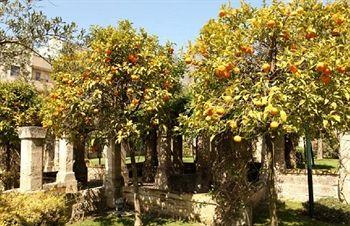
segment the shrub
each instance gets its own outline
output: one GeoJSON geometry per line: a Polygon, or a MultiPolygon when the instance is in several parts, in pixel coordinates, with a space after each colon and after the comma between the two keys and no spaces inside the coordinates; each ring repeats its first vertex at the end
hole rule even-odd
{"type": "Polygon", "coordinates": [[[0,194],[0,225],[63,225],[67,220],[67,211],[64,194],[59,194],[51,192],[38,192],[40,193],[26,194],[12,193],[0,194]]]}
{"type": "MultiPolygon", "coordinates": [[[[314,215],[316,219],[327,222],[337,224],[343,224],[350,225],[350,205],[342,203],[337,199],[333,198],[324,198],[315,202],[315,211],[315,215],[314,215]]],[[[308,207],[308,203],[303,203],[304,208],[307,209],[308,207]]]]}

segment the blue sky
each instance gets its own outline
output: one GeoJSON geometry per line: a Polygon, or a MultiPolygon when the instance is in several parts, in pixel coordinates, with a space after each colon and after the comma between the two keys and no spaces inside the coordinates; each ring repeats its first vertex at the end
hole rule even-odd
{"type": "MultiPolygon", "coordinates": [[[[128,19],[133,22],[136,27],[143,27],[150,33],[158,35],[162,43],[169,40],[177,44],[178,48],[188,43],[188,40],[194,40],[198,34],[201,27],[211,18],[216,18],[221,5],[228,2],[227,0],[43,0],[40,4],[40,9],[46,13],[49,17],[60,16],[66,21],[75,21],[80,27],[88,29],[90,26],[95,24],[104,26],[109,25],[115,25],[119,19],[128,19]]],[[[247,0],[253,5],[258,6],[261,4],[261,0],[247,0]]],[[[239,0],[231,0],[231,4],[236,7],[239,6],[239,0]]]]}

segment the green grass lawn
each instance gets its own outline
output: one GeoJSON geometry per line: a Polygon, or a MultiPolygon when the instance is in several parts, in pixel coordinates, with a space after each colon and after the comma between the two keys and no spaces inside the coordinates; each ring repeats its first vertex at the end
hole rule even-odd
{"type": "MultiPolygon", "coordinates": [[[[97,158],[93,158],[95,159],[89,159],[90,163],[90,165],[94,166],[98,166],[99,164],[99,159],[97,158]]],[[[194,158],[191,156],[187,157],[183,157],[183,162],[186,163],[192,163],[194,162],[194,158]]],[[[136,156],[135,158],[137,163],[140,163],[145,161],[145,156],[136,156]]],[[[130,157],[127,157],[126,159],[126,163],[129,164],[131,163],[131,161],[130,157]]],[[[105,159],[103,158],[101,158],[101,164],[104,165],[105,163],[105,159]]]]}
{"type": "MultiPolygon", "coordinates": [[[[302,205],[302,203],[298,202],[290,201],[286,201],[278,205],[278,213],[279,221],[280,225],[291,226],[335,226],[338,224],[332,224],[324,222],[309,218],[302,205]]],[[[266,205],[262,205],[258,210],[258,214],[254,215],[254,225],[259,226],[266,226],[270,225],[268,218],[268,209],[266,205]]]]}
{"type": "Polygon", "coordinates": [[[338,169],[339,165],[339,159],[318,159],[320,160],[315,160],[315,164],[314,168],[317,169],[338,169]]]}
{"type": "MultiPolygon", "coordinates": [[[[121,226],[132,226],[134,225],[134,221],[132,216],[128,217],[121,217],[119,218],[112,214],[109,215],[93,218],[72,224],[67,224],[67,226],[121,226]]],[[[144,224],[148,226],[202,226],[202,224],[196,223],[187,222],[172,220],[174,219],[169,219],[150,217],[145,217],[143,220],[144,224]]]]}

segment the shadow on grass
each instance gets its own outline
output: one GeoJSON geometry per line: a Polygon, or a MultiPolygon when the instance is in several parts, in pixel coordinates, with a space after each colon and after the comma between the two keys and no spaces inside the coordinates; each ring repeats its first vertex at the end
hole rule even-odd
{"type": "MultiPolygon", "coordinates": [[[[106,226],[116,225],[129,226],[133,226],[134,224],[134,217],[133,215],[129,216],[119,217],[113,214],[108,214],[110,215],[105,215],[94,218],[93,222],[99,224],[97,225],[106,226]]],[[[145,215],[142,220],[144,224],[144,225],[155,226],[159,226],[166,225],[170,223],[176,222],[178,222],[172,219],[164,218],[152,215],[145,215]]],[[[181,223],[185,223],[185,221],[181,221],[181,223]]]]}
{"type": "MultiPolygon", "coordinates": [[[[338,224],[332,224],[316,220],[309,217],[306,212],[303,208],[301,203],[288,201],[286,202],[278,202],[277,206],[278,210],[279,225],[294,226],[334,226],[338,224]]],[[[266,225],[270,225],[269,220],[269,215],[268,208],[267,204],[263,204],[256,208],[253,212],[253,219],[254,225],[259,226],[266,225]]]]}

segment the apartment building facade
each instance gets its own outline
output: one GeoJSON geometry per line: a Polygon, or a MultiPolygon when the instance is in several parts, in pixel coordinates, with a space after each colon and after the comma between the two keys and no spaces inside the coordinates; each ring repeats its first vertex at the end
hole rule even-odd
{"type": "Polygon", "coordinates": [[[31,83],[40,91],[41,91],[52,88],[52,82],[50,78],[50,73],[52,70],[52,66],[46,61],[40,57],[35,55],[31,55],[30,66],[29,64],[27,68],[22,68],[19,66],[15,64],[11,65],[6,71],[4,68],[0,68],[0,80],[10,81],[14,81],[18,79],[23,78],[23,76],[21,72],[25,70],[29,72],[28,76],[26,80],[31,83]]]}

